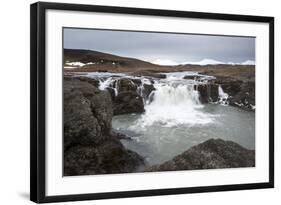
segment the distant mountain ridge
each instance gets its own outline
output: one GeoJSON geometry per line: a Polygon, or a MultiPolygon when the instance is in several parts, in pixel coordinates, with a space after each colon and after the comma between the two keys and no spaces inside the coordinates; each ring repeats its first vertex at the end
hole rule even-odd
{"type": "Polygon", "coordinates": [[[152,63],[165,66],[170,66],[187,65],[222,65],[255,65],[255,61],[250,60],[246,60],[246,61],[240,63],[226,62],[219,61],[212,59],[204,59],[200,61],[188,61],[179,63],[171,60],[165,60],[167,59],[161,60],[163,59],[158,59],[152,62],[152,63]]]}

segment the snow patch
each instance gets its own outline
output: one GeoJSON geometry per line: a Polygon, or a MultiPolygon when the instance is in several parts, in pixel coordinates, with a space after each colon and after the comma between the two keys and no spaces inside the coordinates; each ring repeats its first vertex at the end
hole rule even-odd
{"type": "Polygon", "coordinates": [[[160,65],[164,65],[171,66],[178,65],[180,64],[172,60],[158,59],[154,61],[151,62],[154,64],[160,65]]]}
{"type": "Polygon", "coordinates": [[[255,61],[250,60],[246,60],[246,61],[241,63],[241,65],[255,65],[255,61]]]}
{"type": "Polygon", "coordinates": [[[180,64],[187,64],[202,65],[213,65],[222,64],[226,64],[223,62],[211,59],[204,59],[198,62],[184,62],[180,64]]]}
{"type": "Polygon", "coordinates": [[[231,62],[224,62],[212,59],[204,59],[200,61],[193,61],[177,62],[173,60],[165,59],[158,59],[151,62],[154,64],[170,66],[183,65],[189,64],[190,65],[217,65],[221,64],[234,65],[255,65],[255,61],[251,60],[247,60],[243,62],[237,63],[231,62]]]}
{"type": "Polygon", "coordinates": [[[66,65],[73,66],[81,67],[85,65],[87,65],[81,62],[67,62],[66,65]]]}

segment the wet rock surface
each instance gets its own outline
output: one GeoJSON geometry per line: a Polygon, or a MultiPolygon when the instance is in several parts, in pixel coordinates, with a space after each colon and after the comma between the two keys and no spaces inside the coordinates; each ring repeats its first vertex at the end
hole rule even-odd
{"type": "Polygon", "coordinates": [[[132,172],[138,169],[143,163],[142,157],[132,151],[125,149],[116,136],[112,134],[111,124],[113,113],[112,102],[109,92],[100,90],[86,81],[82,81],[78,79],[70,78],[65,78],[64,81],[64,176],[74,175],[95,174],[113,173],[132,172]]]}
{"type": "Polygon", "coordinates": [[[250,81],[244,80],[245,81],[235,79],[230,77],[219,77],[216,79],[216,83],[221,85],[225,93],[226,92],[229,96],[229,104],[233,106],[239,107],[243,109],[249,110],[253,110],[253,109],[255,105],[255,83],[254,81],[250,81]]]}
{"type": "Polygon", "coordinates": [[[197,86],[197,89],[200,95],[200,99],[201,103],[217,102],[219,98],[218,93],[218,86],[219,85],[211,83],[213,84],[201,84],[197,86]]]}
{"type": "Polygon", "coordinates": [[[141,71],[138,71],[130,73],[129,74],[133,76],[137,76],[139,77],[143,76],[157,78],[161,79],[165,79],[166,77],[166,75],[164,74],[153,71],[150,71],[145,70],[141,71]]]}
{"type": "Polygon", "coordinates": [[[211,139],[192,147],[186,151],[170,160],[160,165],[156,165],[151,167],[146,170],[149,171],[167,171],[186,170],[209,169],[227,168],[250,167],[255,167],[255,150],[249,150],[232,141],[227,141],[220,139],[211,139]]]}
{"type": "Polygon", "coordinates": [[[126,114],[133,113],[143,113],[144,111],[144,107],[143,98],[147,98],[151,92],[156,89],[152,85],[148,85],[144,84],[142,90],[138,90],[140,85],[142,84],[141,79],[136,79],[122,78],[114,81],[112,86],[116,89],[117,89],[117,97],[114,93],[114,91],[112,88],[108,88],[112,98],[114,115],[126,114]]]}
{"type": "Polygon", "coordinates": [[[113,85],[116,89],[117,87],[118,93],[128,91],[136,92],[137,90],[137,84],[130,79],[126,78],[124,78],[114,81],[113,85]]]}
{"type": "Polygon", "coordinates": [[[151,84],[145,84],[143,85],[142,96],[143,98],[148,99],[149,95],[154,91],[156,90],[154,86],[151,84]]]}
{"type": "Polygon", "coordinates": [[[124,114],[133,113],[143,113],[144,111],[144,106],[142,97],[135,91],[136,92],[130,91],[119,92],[118,94],[114,99],[113,103],[113,107],[114,115],[124,114]]]}
{"type": "Polygon", "coordinates": [[[196,80],[201,78],[197,75],[186,75],[186,77],[185,75],[183,79],[192,80],[196,80]]]}

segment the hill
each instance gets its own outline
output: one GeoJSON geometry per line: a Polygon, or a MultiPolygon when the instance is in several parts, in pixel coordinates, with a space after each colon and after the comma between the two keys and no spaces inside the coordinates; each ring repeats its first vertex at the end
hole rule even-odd
{"type": "Polygon", "coordinates": [[[64,49],[64,62],[65,68],[74,71],[80,71],[89,72],[100,71],[123,72],[134,70],[137,71],[137,70],[156,69],[162,67],[162,66],[157,65],[137,59],[119,56],[90,50],[70,49],[64,49]]]}
{"type": "Polygon", "coordinates": [[[155,75],[155,73],[164,72],[176,72],[189,71],[198,72],[202,74],[211,75],[220,78],[233,78],[237,80],[248,81],[255,81],[255,65],[247,65],[217,64],[198,65],[190,64],[179,65],[173,66],[169,66],[159,65],[137,59],[119,56],[101,52],[91,50],[73,49],[64,49],[64,64],[65,72],[117,72],[126,73],[134,75],[155,75]]]}

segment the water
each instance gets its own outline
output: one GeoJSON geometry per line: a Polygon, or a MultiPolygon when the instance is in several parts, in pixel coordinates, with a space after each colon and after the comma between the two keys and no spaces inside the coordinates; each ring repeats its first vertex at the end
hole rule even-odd
{"type": "Polygon", "coordinates": [[[135,78],[140,80],[137,91],[143,97],[145,108],[145,113],[141,114],[131,114],[114,116],[112,122],[113,128],[132,137],[132,140],[121,140],[125,147],[138,153],[145,158],[148,165],[159,164],[169,160],[193,146],[212,138],[219,138],[233,141],[249,149],[255,149],[255,113],[242,110],[228,105],[228,94],[224,92],[220,85],[218,88],[218,102],[211,104],[202,104],[200,101],[200,94],[198,91],[198,85],[211,83],[214,78],[213,76],[201,75],[195,72],[176,72],[174,73],[166,73],[166,79],[158,79],[150,77],[135,77],[124,74],[108,73],[90,73],[86,76],[98,79],[100,83],[99,87],[102,91],[109,87],[115,90],[115,95],[118,95],[118,81],[123,78],[132,79],[131,84],[135,78]],[[153,84],[155,89],[147,98],[142,95],[145,84],[149,85],[153,84]],[[184,76],[188,76],[186,80],[184,76]]]}
{"type": "MultiPolygon", "coordinates": [[[[249,149],[255,149],[255,113],[244,111],[238,108],[227,106],[207,104],[202,108],[201,112],[210,115],[212,120],[207,123],[192,123],[180,124],[172,126],[168,126],[164,125],[160,122],[155,122],[152,124],[145,126],[141,126],[140,121],[143,117],[143,115],[136,115],[132,114],[116,116],[113,119],[113,128],[114,128],[124,133],[128,133],[134,140],[122,140],[122,143],[128,148],[138,153],[145,158],[147,163],[150,165],[159,164],[171,159],[191,147],[212,138],[219,138],[236,142],[249,149]]],[[[161,111],[165,114],[165,109],[161,111]]]]}
{"type": "Polygon", "coordinates": [[[156,89],[153,94],[153,101],[145,105],[145,113],[138,121],[138,126],[144,127],[151,126],[155,123],[159,123],[163,126],[170,127],[182,124],[204,124],[212,122],[212,115],[200,111],[203,107],[199,100],[199,95],[198,91],[194,90],[194,86],[191,84],[177,84],[170,81],[166,83],[155,83],[154,86],[156,89]]]}
{"type": "Polygon", "coordinates": [[[219,99],[219,103],[223,105],[228,105],[228,99],[229,95],[223,91],[222,87],[219,85],[218,90],[219,99]]]}

